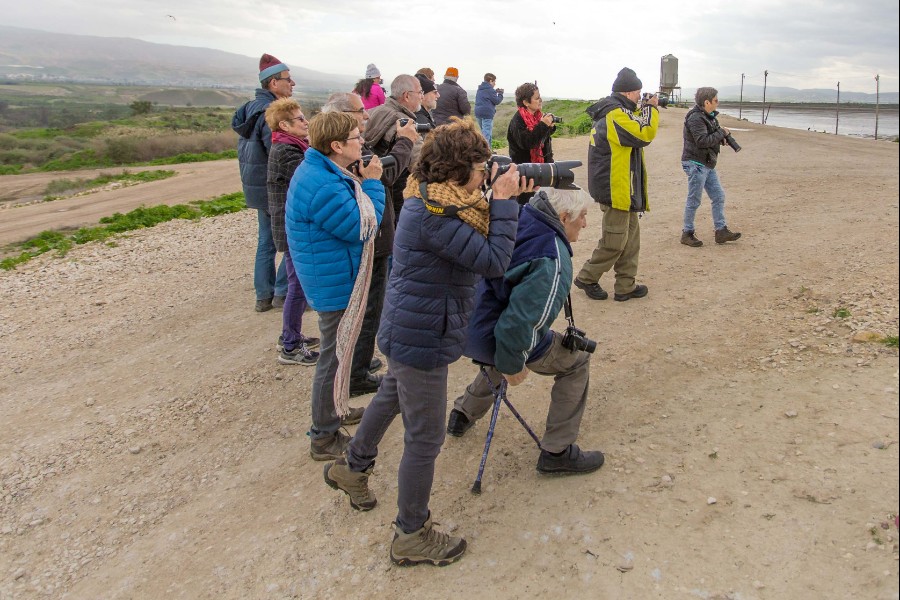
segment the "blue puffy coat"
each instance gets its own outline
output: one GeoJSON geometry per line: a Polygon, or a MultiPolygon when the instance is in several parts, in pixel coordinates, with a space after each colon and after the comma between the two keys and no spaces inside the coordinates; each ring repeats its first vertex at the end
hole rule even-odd
{"type": "MultiPolygon", "coordinates": [[[[360,214],[355,195],[354,180],[342,172],[339,167],[322,153],[310,147],[306,152],[304,160],[294,173],[287,193],[286,216],[286,233],[293,263],[307,300],[316,311],[325,312],[346,309],[359,268],[364,242],[360,238],[360,214]]],[[[372,201],[380,225],[385,203],[384,187],[378,179],[364,179],[361,187],[372,201]]]]}
{"type": "Polygon", "coordinates": [[[460,358],[464,346],[469,318],[474,304],[475,285],[480,277],[499,277],[506,271],[514,247],[518,215],[518,205],[515,199],[491,201],[489,234],[486,238],[459,218],[439,216],[427,212],[421,199],[413,197],[406,200],[400,215],[394,240],[393,261],[378,337],[378,345],[382,352],[393,360],[418,369],[427,370],[450,364],[460,358]]]}
{"type": "Polygon", "coordinates": [[[496,90],[490,83],[483,81],[477,89],[475,102],[474,115],[476,118],[493,119],[496,112],[496,106],[503,101],[503,93],[496,90]]]}
{"type": "Polygon", "coordinates": [[[239,169],[246,203],[249,208],[268,209],[267,181],[267,170],[268,156],[271,145],[271,131],[265,121],[264,114],[269,104],[276,99],[275,95],[259,87],[254,98],[236,110],[232,122],[232,128],[239,135],[238,148],[239,169]]]}

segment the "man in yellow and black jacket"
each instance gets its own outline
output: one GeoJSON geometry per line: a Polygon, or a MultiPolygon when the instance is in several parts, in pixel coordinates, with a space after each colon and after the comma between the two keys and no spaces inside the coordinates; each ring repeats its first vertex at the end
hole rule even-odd
{"type": "Polygon", "coordinates": [[[609,295],[599,284],[600,277],[612,268],[615,272],[615,301],[622,301],[647,296],[648,287],[635,283],[640,245],[639,213],[649,210],[647,177],[642,150],[656,137],[659,125],[658,98],[654,96],[641,103],[641,83],[633,70],[624,67],[619,73],[612,87],[613,94],[586,109],[593,120],[588,158],[589,193],[603,210],[602,235],[597,246],[576,277],[574,284],[592,299],[604,301],[609,295]]]}

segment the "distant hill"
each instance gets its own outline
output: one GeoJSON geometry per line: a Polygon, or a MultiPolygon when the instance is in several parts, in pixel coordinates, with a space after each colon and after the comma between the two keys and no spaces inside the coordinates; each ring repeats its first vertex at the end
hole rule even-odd
{"type": "MultiPolygon", "coordinates": [[[[52,33],[38,30],[0,26],[0,79],[159,86],[222,87],[252,88],[258,86],[258,58],[204,48],[157,44],[129,38],[113,38],[52,33]]],[[[351,76],[323,73],[298,66],[287,57],[279,57],[289,65],[298,91],[316,94],[337,90],[350,90],[357,79],[351,76]]]]}
{"type": "MultiPolygon", "coordinates": [[[[768,86],[765,91],[765,102],[812,103],[834,103],[837,98],[837,89],[800,89],[768,86]]],[[[840,103],[876,103],[876,93],[863,93],[841,90],[840,103]]],[[[718,88],[720,101],[738,101],[741,97],[741,90],[740,85],[726,86],[718,88]]],[[[763,98],[763,87],[756,85],[745,85],[743,89],[743,100],[747,102],[761,102],[763,98]]],[[[897,104],[900,99],[900,93],[896,92],[880,93],[879,100],[880,104],[897,104]]],[[[683,90],[682,98],[686,100],[693,100],[696,89],[683,90]]],[[[874,89],[874,80],[872,87],[874,89]]]]}

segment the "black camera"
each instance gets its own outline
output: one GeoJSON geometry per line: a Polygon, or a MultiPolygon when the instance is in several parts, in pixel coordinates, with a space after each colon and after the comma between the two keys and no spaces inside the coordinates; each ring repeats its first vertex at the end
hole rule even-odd
{"type": "MultiPolygon", "coordinates": [[[[518,173],[528,180],[534,179],[534,186],[545,187],[552,187],[558,189],[579,189],[574,184],[574,174],[571,170],[582,165],[581,161],[571,160],[551,163],[525,163],[517,164],[518,173]]],[[[494,163],[499,165],[496,175],[498,177],[509,170],[512,161],[510,157],[501,155],[493,155],[486,165],[486,170],[488,174],[488,187],[494,182],[490,178],[494,163]]]]}
{"type": "Polygon", "coordinates": [[[563,122],[563,118],[555,115],[551,115],[551,122],[555,124],[557,123],[561,123],[563,122]]]}
{"type": "Polygon", "coordinates": [[[657,104],[659,108],[667,108],[669,101],[668,96],[651,93],[644,93],[642,99],[642,104],[647,104],[650,99],[655,95],[659,96],[658,97],[658,104],[657,104]]]}
{"type": "Polygon", "coordinates": [[[741,149],[741,147],[736,141],[730,133],[724,138],[725,143],[735,151],[733,152],[739,152],[741,149]]]}
{"type": "Polygon", "coordinates": [[[573,352],[578,351],[584,351],[588,353],[594,353],[597,345],[596,342],[588,338],[583,330],[579,329],[573,325],[569,325],[564,332],[561,345],[573,352]]]}
{"type": "MultiPolygon", "coordinates": [[[[432,126],[428,123],[420,123],[416,122],[416,131],[419,133],[425,133],[431,130],[432,126]]],[[[402,126],[406,126],[410,119],[408,118],[401,118],[398,123],[402,126]]]]}
{"type": "MultiPolygon", "coordinates": [[[[395,166],[397,161],[393,156],[388,155],[386,156],[380,157],[383,169],[386,169],[390,167],[395,166]]],[[[362,167],[367,167],[370,163],[374,155],[372,154],[362,155],[361,159],[362,167]]]]}

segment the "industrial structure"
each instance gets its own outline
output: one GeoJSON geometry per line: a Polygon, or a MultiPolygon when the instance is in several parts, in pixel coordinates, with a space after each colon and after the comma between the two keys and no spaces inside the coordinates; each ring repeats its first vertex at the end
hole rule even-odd
{"type": "Polygon", "coordinates": [[[676,103],[681,101],[681,88],[678,82],[678,59],[670,54],[661,57],[659,92],[667,97],[669,101],[676,103]]]}

